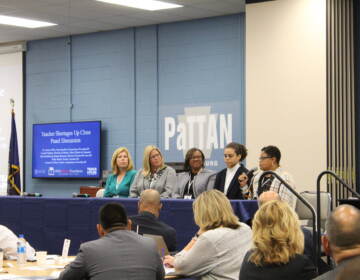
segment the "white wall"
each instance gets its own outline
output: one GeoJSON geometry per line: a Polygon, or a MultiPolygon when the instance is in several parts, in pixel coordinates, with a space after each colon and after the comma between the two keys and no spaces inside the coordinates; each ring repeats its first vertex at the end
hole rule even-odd
{"type": "MultiPolygon", "coordinates": [[[[17,130],[21,176],[23,176],[23,166],[22,162],[23,156],[23,79],[22,52],[17,53],[3,54],[0,55],[0,160],[0,195],[6,194],[7,186],[8,164],[9,150],[11,127],[11,111],[10,98],[14,99],[15,103],[15,118],[17,130]]],[[[21,178],[21,182],[23,185],[23,181],[21,178]]]]}
{"type": "Polygon", "coordinates": [[[262,3],[246,5],[246,141],[249,154],[247,161],[247,167],[257,166],[261,147],[268,145],[275,145],[279,147],[282,153],[281,165],[294,176],[298,191],[315,190],[317,174],[326,169],[326,20],[325,16],[326,8],[325,0],[279,0],[262,3]]]}

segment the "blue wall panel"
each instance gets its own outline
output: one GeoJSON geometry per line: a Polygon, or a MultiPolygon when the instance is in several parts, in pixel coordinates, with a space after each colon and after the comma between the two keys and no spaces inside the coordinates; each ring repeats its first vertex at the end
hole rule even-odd
{"type": "Polygon", "coordinates": [[[163,145],[162,136],[160,132],[162,124],[159,111],[162,106],[185,105],[192,105],[211,103],[232,103],[239,110],[240,125],[236,129],[236,141],[244,141],[244,42],[244,14],[236,15],[128,29],[29,42],[26,58],[26,188],[27,192],[40,192],[47,196],[68,196],[73,192],[78,192],[80,185],[98,185],[96,180],[36,180],[31,178],[31,169],[32,123],[39,123],[69,121],[102,120],[102,169],[110,169],[110,161],[113,151],[120,146],[128,147],[133,156],[137,168],[141,168],[143,148],[148,144],[163,145]]]}
{"type": "MultiPolygon", "coordinates": [[[[232,140],[243,143],[245,138],[244,131],[245,122],[243,105],[244,97],[243,67],[244,63],[244,34],[242,28],[244,24],[244,17],[240,15],[212,18],[186,22],[161,25],[159,29],[159,82],[160,118],[159,122],[160,130],[160,147],[165,148],[164,117],[172,117],[179,122],[179,116],[184,115],[184,107],[190,108],[195,106],[210,107],[210,114],[231,113],[233,118],[232,140]]],[[[212,169],[220,169],[224,167],[222,160],[223,149],[219,146],[208,151],[205,155],[207,159],[216,164],[208,165],[212,169]]],[[[169,161],[178,161],[183,157],[184,151],[175,149],[176,136],[174,136],[170,145],[170,151],[165,153],[169,161]]],[[[199,128],[195,126],[194,137],[194,142],[200,137],[197,133],[199,128]]],[[[219,121],[216,129],[219,131],[219,121]]],[[[185,150],[194,146],[190,145],[185,150]]]]}

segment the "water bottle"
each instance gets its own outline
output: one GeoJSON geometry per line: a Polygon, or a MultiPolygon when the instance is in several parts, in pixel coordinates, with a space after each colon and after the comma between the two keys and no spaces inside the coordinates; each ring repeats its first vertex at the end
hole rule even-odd
{"type": "Polygon", "coordinates": [[[20,267],[21,266],[25,264],[26,264],[26,241],[23,234],[20,234],[19,237],[17,244],[17,263],[20,267]]]}

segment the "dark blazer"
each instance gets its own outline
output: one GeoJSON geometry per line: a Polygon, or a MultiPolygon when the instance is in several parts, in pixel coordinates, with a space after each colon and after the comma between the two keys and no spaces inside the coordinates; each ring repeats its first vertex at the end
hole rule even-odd
{"type": "MultiPolygon", "coordinates": [[[[238,180],[239,175],[243,173],[247,173],[248,171],[241,163],[240,166],[236,172],[229,186],[228,191],[226,195],[228,199],[244,199],[242,194],[238,180]]],[[[222,192],[224,192],[224,188],[227,168],[221,170],[216,176],[214,188],[222,192]]]]}
{"type": "Polygon", "coordinates": [[[164,270],[163,265],[157,250],[155,242],[151,239],[143,237],[131,231],[125,230],[116,230],[108,233],[99,239],[81,244],[80,248],[75,260],[66,267],[59,277],[60,280],[78,280],[82,279],[95,280],[123,279],[130,280],[164,280],[164,270]]]}
{"type": "Polygon", "coordinates": [[[156,216],[149,212],[144,211],[134,216],[129,217],[132,222],[132,228],[135,232],[137,224],[139,227],[139,234],[144,234],[161,235],[164,239],[169,251],[171,252],[176,251],[176,232],[174,228],[170,226],[159,220],[156,216]]]}
{"type": "Polygon", "coordinates": [[[258,266],[248,260],[252,251],[249,251],[246,255],[242,264],[239,277],[239,280],[271,280],[275,279],[288,280],[308,280],[312,279],[317,276],[316,268],[311,260],[307,256],[303,255],[296,255],[286,264],[279,265],[273,264],[266,264],[262,266],[258,266]]]}

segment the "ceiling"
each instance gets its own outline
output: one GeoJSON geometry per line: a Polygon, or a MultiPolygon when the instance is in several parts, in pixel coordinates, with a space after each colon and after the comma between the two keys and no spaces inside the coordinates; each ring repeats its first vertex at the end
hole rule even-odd
{"type": "Polygon", "coordinates": [[[59,24],[55,26],[33,29],[0,25],[0,43],[12,42],[15,41],[40,39],[109,30],[120,29],[129,27],[140,26],[210,17],[237,13],[245,11],[245,0],[165,0],[169,2],[183,5],[184,7],[180,8],[156,11],[148,11],[104,3],[93,0],[0,0],[0,15],[4,15],[20,17],[51,22],[59,24]]]}

